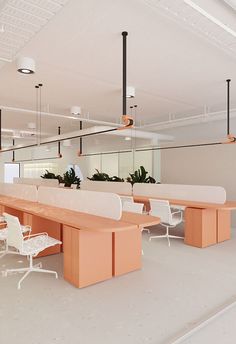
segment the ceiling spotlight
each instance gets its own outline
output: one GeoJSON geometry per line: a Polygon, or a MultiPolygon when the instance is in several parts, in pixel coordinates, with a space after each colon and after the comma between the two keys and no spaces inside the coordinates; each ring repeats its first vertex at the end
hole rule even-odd
{"type": "Polygon", "coordinates": [[[31,74],[35,73],[35,62],[32,58],[26,57],[19,57],[17,60],[17,71],[23,74],[31,74]]]}
{"type": "Polygon", "coordinates": [[[131,137],[125,137],[126,142],[127,141],[130,141],[131,139],[131,137]]]}
{"type": "Polygon", "coordinates": [[[126,95],[127,98],[134,98],[135,96],[135,88],[131,86],[127,86],[126,95]]]}
{"type": "Polygon", "coordinates": [[[81,107],[79,106],[72,106],[70,110],[70,113],[73,115],[81,115],[81,107]]]}

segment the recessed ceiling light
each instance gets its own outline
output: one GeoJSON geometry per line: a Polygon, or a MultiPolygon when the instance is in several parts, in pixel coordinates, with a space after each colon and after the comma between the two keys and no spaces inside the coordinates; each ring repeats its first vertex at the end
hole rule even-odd
{"type": "Polygon", "coordinates": [[[212,22],[217,25],[230,34],[235,37],[236,37],[236,32],[229,27],[223,23],[221,21],[210,14],[202,8],[192,1],[190,0],[184,0],[184,3],[188,5],[198,12],[202,15],[204,16],[212,22]]]}
{"type": "Polygon", "coordinates": [[[127,141],[130,141],[131,139],[131,137],[125,137],[126,142],[127,141]]]}
{"type": "Polygon", "coordinates": [[[17,60],[17,71],[23,74],[31,74],[35,73],[35,62],[32,58],[26,57],[19,57],[17,60]]]}

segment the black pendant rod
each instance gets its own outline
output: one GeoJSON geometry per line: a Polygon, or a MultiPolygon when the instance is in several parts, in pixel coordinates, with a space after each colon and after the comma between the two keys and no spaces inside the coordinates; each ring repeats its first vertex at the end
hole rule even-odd
{"type": "Polygon", "coordinates": [[[226,80],[227,84],[227,135],[230,135],[230,85],[231,79],[228,79],[226,80]]]}
{"type": "MultiPolygon", "coordinates": [[[[12,156],[12,162],[15,162],[15,152],[13,149],[12,156]]],[[[14,148],[15,143],[15,139],[13,139],[12,144],[14,148]]]]}
{"type": "MultiPolygon", "coordinates": [[[[80,138],[80,154],[82,154],[83,146],[83,140],[81,136],[80,138]]],[[[84,122],[80,121],[80,130],[84,129],[83,128],[83,123],[84,122]]]]}
{"type": "Polygon", "coordinates": [[[131,150],[117,151],[107,152],[103,152],[93,153],[83,154],[82,156],[86,157],[87,156],[104,155],[115,154],[119,153],[119,154],[131,152],[133,151],[138,152],[150,151],[163,150],[173,149],[188,148],[200,147],[209,146],[214,146],[224,144],[223,142],[213,142],[211,143],[204,143],[194,144],[184,145],[174,146],[162,147],[146,148],[142,148],[131,150]]]}
{"type": "Polygon", "coordinates": [[[39,88],[39,143],[41,142],[41,138],[42,124],[42,120],[41,116],[42,118],[41,112],[42,114],[42,93],[41,89],[43,85],[44,84],[40,83],[38,84],[39,88]]]}
{"type": "MultiPolygon", "coordinates": [[[[58,141],[58,157],[62,157],[61,152],[61,143],[62,142],[58,141]]],[[[58,135],[62,134],[61,133],[61,128],[59,125],[58,130],[58,135]]]]}
{"type": "Polygon", "coordinates": [[[50,157],[40,158],[26,159],[14,160],[15,163],[26,162],[40,161],[49,160],[53,160],[62,158],[59,156],[54,156],[56,157],[50,157]]]}
{"type": "MultiPolygon", "coordinates": [[[[74,139],[79,138],[92,136],[109,132],[115,131],[118,129],[116,128],[111,128],[113,129],[109,129],[100,131],[93,133],[84,134],[80,135],[77,135],[65,138],[61,138],[50,141],[43,142],[42,141],[40,145],[45,145],[59,142],[60,141],[64,141],[70,139],[74,139]]],[[[10,147],[3,150],[1,151],[3,152],[17,150],[34,147],[38,146],[38,144],[34,143],[23,146],[20,146],[10,147]]]]}
{"type": "Polygon", "coordinates": [[[123,110],[122,114],[125,115],[127,115],[126,110],[127,112],[127,100],[126,96],[127,92],[127,38],[128,32],[124,31],[122,32],[123,40],[123,92],[122,96],[123,104],[123,110]]]}

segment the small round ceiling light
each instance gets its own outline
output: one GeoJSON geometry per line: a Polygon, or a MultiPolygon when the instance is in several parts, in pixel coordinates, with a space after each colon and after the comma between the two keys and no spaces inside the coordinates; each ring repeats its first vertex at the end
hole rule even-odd
{"type": "Polygon", "coordinates": [[[72,106],[70,110],[70,113],[73,115],[81,115],[81,107],[79,106],[72,106]]]}
{"type": "Polygon", "coordinates": [[[26,57],[19,57],[17,60],[17,71],[23,74],[31,74],[35,73],[35,62],[32,58],[26,57]]]}
{"type": "Polygon", "coordinates": [[[135,88],[132,86],[127,86],[126,95],[127,98],[134,98],[135,96],[135,88]]]}
{"type": "Polygon", "coordinates": [[[127,141],[130,141],[131,139],[131,137],[125,137],[126,142],[127,141]]]}

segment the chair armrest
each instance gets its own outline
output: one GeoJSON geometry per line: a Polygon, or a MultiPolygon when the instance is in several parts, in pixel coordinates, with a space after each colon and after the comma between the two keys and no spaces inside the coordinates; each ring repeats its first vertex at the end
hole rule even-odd
{"type": "Polygon", "coordinates": [[[180,214],[180,218],[182,222],[183,218],[183,212],[180,210],[176,211],[171,213],[172,216],[176,214],[180,214]]]}
{"type": "Polygon", "coordinates": [[[38,236],[43,235],[48,237],[48,233],[46,232],[41,232],[43,233],[30,234],[25,236],[24,239],[25,240],[26,239],[30,239],[30,238],[38,236]]]}
{"type": "Polygon", "coordinates": [[[31,233],[32,229],[32,227],[28,225],[21,225],[21,228],[24,233],[27,232],[31,233]]]}

